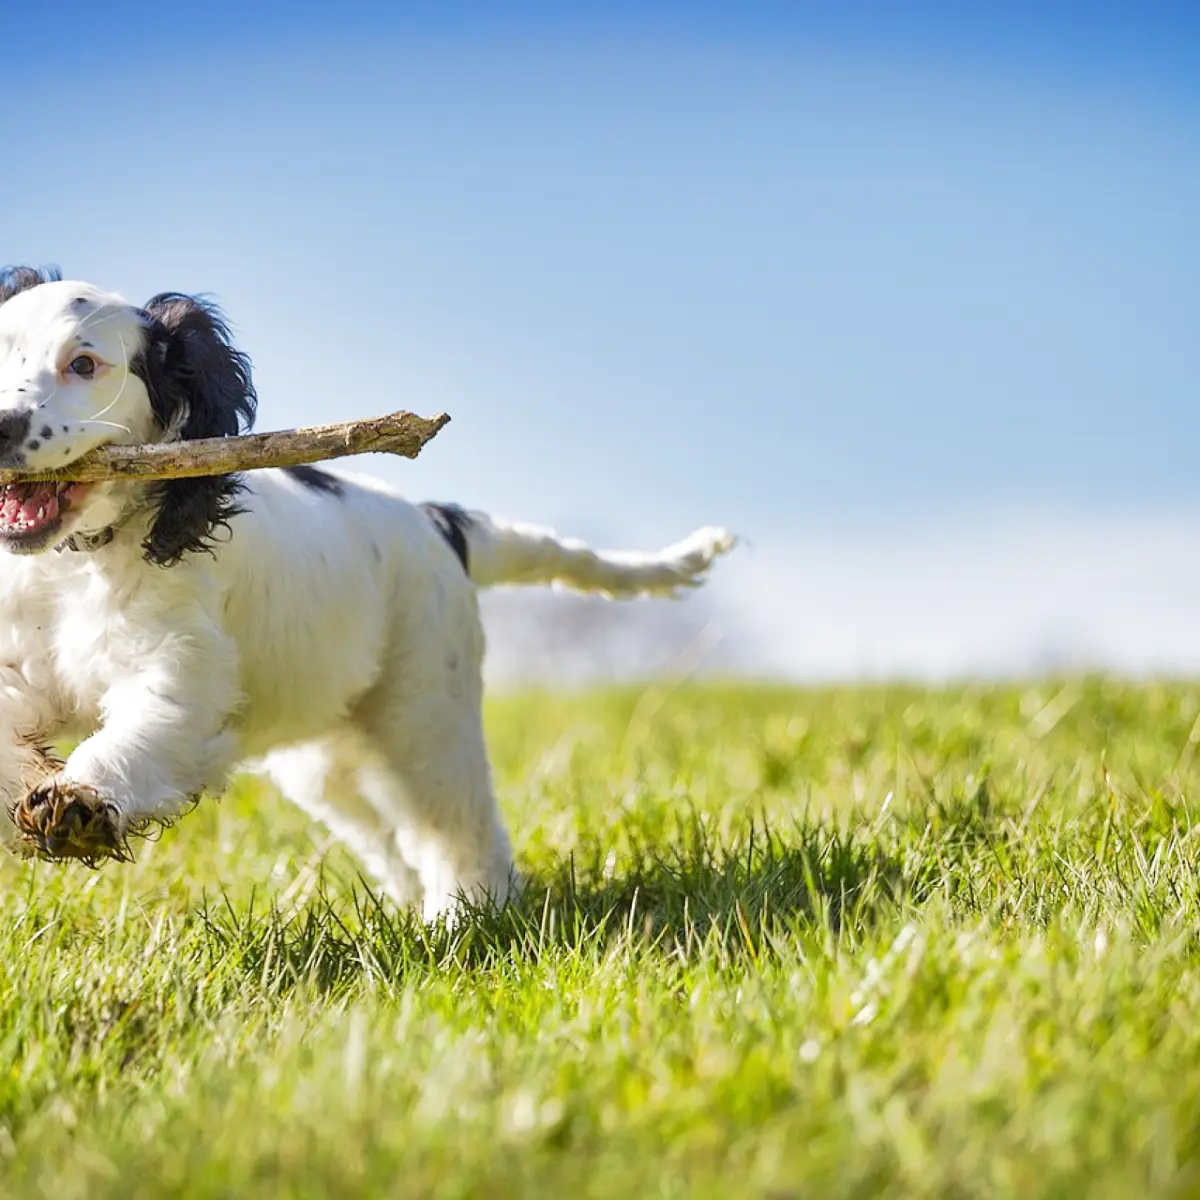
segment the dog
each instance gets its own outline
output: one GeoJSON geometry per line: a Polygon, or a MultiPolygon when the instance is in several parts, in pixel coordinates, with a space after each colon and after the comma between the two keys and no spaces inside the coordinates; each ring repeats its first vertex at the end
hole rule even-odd
{"type": "MultiPolygon", "coordinates": [[[[130,857],[130,837],[178,817],[204,792],[220,792],[235,765],[259,772],[351,849],[387,895],[431,920],[451,916],[465,903],[502,905],[518,885],[511,846],[494,797],[481,720],[484,643],[476,589],[502,584],[548,584],[611,596],[674,595],[699,584],[712,562],[734,544],[727,530],[707,527],[658,554],[600,552],[542,529],[443,504],[414,505],[377,481],[300,467],[158,482],[24,483],[0,487],[0,740],[0,838],[20,854],[93,863],[130,857]],[[83,739],[63,762],[47,747],[59,738],[83,739]]],[[[235,348],[220,309],[203,298],[164,292],[140,308],[89,284],[63,280],[56,271],[19,267],[0,272],[0,468],[53,472],[100,446],[231,436],[251,427],[257,406],[249,359],[235,348]]]]}

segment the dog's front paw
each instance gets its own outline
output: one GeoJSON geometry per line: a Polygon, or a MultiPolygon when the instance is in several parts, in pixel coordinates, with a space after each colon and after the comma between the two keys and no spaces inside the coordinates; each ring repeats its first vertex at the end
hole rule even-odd
{"type": "Polygon", "coordinates": [[[93,788],[54,776],[35,787],[13,807],[11,814],[18,835],[14,848],[20,854],[52,860],[79,859],[93,866],[108,858],[127,860],[131,857],[124,837],[120,832],[117,809],[93,788]]]}

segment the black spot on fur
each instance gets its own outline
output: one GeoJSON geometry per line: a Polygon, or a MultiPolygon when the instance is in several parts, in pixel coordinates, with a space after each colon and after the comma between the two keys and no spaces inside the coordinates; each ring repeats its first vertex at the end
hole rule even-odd
{"type": "Polygon", "coordinates": [[[44,425],[40,431],[40,435],[43,440],[50,440],[53,436],[53,429],[48,425],[44,425]]]}
{"type": "Polygon", "coordinates": [[[27,266],[8,266],[0,269],[0,305],[19,293],[48,282],[59,281],[62,277],[58,268],[54,267],[35,268],[27,266]]]}
{"type": "MultiPolygon", "coordinates": [[[[182,440],[233,436],[252,426],[257,404],[248,356],[232,347],[230,331],[218,308],[204,299],[165,292],[152,298],[144,310],[145,343],[130,365],[145,384],[156,421],[167,436],[182,440]]],[[[169,567],[189,553],[211,550],[217,528],[229,529],[229,521],[241,511],[235,499],[244,486],[238,474],[173,480],[150,485],[149,494],[158,511],[143,545],[147,561],[169,567]]]]}
{"type": "Polygon", "coordinates": [[[36,439],[31,439],[27,444],[29,449],[35,451],[40,448],[41,443],[36,439]]]}
{"type": "Polygon", "coordinates": [[[468,513],[458,505],[426,503],[420,506],[455,553],[465,572],[469,573],[469,552],[467,532],[471,522],[468,513]]]}
{"type": "Polygon", "coordinates": [[[343,482],[335,476],[310,465],[301,465],[284,468],[286,473],[311,490],[340,497],[344,492],[343,482]]]}

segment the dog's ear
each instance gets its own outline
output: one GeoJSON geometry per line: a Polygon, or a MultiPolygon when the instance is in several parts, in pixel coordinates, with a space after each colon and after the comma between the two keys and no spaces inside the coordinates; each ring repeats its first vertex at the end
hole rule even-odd
{"type": "Polygon", "coordinates": [[[36,268],[27,266],[7,266],[0,269],[0,305],[21,292],[48,282],[61,281],[61,272],[55,267],[36,268]]]}
{"type": "MultiPolygon", "coordinates": [[[[229,330],[218,308],[204,300],[175,293],[164,293],[153,297],[145,307],[145,341],[132,367],[145,384],[153,414],[165,440],[188,440],[236,435],[252,425],[257,404],[248,357],[232,347],[229,330]]],[[[237,475],[163,481],[149,486],[157,511],[143,547],[147,561],[164,566],[174,565],[187,553],[211,550],[214,532],[239,511],[235,500],[243,485],[237,475]]]]}

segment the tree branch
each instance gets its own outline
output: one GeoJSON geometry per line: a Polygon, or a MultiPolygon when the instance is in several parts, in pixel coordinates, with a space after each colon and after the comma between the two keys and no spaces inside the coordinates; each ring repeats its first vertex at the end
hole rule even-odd
{"type": "Polygon", "coordinates": [[[357,454],[383,452],[415,459],[424,445],[451,419],[443,413],[427,419],[405,411],[380,417],[335,424],[230,437],[133,446],[104,446],[57,470],[0,470],[0,485],[41,481],[68,482],[93,482],[118,479],[164,479],[214,475],[273,467],[289,467],[357,454]]]}

